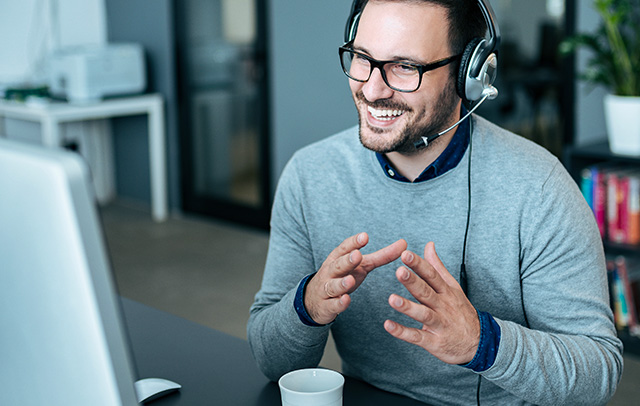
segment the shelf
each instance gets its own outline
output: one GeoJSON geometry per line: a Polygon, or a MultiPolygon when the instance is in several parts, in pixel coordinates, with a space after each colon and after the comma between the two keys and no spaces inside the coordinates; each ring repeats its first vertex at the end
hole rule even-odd
{"type": "Polygon", "coordinates": [[[624,353],[632,354],[635,356],[640,356],[640,338],[633,336],[626,330],[618,330],[618,336],[622,341],[624,345],[624,353]]]}
{"type": "Polygon", "coordinates": [[[608,141],[604,141],[582,146],[573,146],[567,148],[566,157],[572,157],[589,158],[597,160],[610,160],[634,163],[640,163],[640,156],[631,156],[616,154],[610,151],[608,141]]]}
{"type": "MultiPolygon", "coordinates": [[[[566,148],[563,158],[563,163],[578,185],[581,185],[581,173],[583,169],[592,165],[608,162],[622,166],[628,165],[640,168],[640,156],[627,156],[611,153],[607,140],[591,144],[579,146],[571,146],[566,148]]],[[[621,244],[606,240],[604,240],[603,244],[606,255],[612,257],[621,255],[635,262],[640,261],[640,245],[621,244]]],[[[624,350],[626,354],[631,354],[635,356],[640,356],[640,338],[633,336],[629,333],[628,328],[623,330],[618,330],[618,335],[624,345],[624,350]]]]}
{"type": "Polygon", "coordinates": [[[604,240],[603,242],[604,248],[606,252],[612,255],[625,255],[632,254],[630,255],[640,256],[640,245],[636,245],[616,243],[604,240]]]}

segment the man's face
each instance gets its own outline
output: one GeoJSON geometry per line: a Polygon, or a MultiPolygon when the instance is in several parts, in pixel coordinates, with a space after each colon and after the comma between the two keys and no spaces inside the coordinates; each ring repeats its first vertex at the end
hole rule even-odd
{"type": "MultiPolygon", "coordinates": [[[[423,136],[433,135],[446,128],[458,118],[460,100],[456,93],[449,67],[442,67],[423,74],[421,87],[411,94],[394,91],[385,84],[378,69],[374,69],[369,80],[365,83],[349,80],[352,93],[358,111],[360,123],[360,140],[366,148],[382,153],[395,151],[409,155],[416,153],[414,145],[423,136]]],[[[452,56],[448,43],[446,11],[442,6],[384,1],[370,1],[364,9],[353,45],[354,49],[378,60],[394,60],[425,64],[452,56]]]]}

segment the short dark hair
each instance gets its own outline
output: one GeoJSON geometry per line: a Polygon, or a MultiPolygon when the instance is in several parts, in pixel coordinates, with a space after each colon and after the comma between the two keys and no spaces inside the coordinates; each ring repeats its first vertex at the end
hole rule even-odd
{"type": "Polygon", "coordinates": [[[467,44],[473,39],[478,37],[484,38],[488,28],[484,17],[478,4],[478,0],[360,0],[359,10],[363,10],[366,5],[369,1],[393,1],[409,3],[427,3],[437,5],[443,7],[447,10],[447,14],[449,26],[448,38],[451,51],[455,54],[459,54],[463,52],[467,44]]]}

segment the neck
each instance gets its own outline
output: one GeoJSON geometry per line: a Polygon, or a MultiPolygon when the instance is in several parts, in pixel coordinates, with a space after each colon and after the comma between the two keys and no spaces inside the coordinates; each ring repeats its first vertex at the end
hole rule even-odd
{"type": "Polygon", "coordinates": [[[418,153],[412,154],[404,154],[397,152],[392,152],[385,154],[387,158],[391,163],[397,172],[409,180],[413,181],[430,165],[438,158],[447,147],[456,132],[458,125],[446,133],[439,137],[425,149],[418,153]]]}

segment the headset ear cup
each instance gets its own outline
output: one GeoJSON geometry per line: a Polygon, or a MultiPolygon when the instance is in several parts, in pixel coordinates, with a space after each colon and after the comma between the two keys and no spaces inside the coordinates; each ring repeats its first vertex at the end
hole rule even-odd
{"type": "Polygon", "coordinates": [[[462,101],[466,104],[470,103],[470,100],[467,99],[466,90],[466,84],[470,67],[471,65],[471,60],[477,47],[483,40],[482,38],[478,37],[473,39],[469,42],[465,48],[461,57],[458,73],[456,87],[458,95],[461,97],[462,101]]]}

